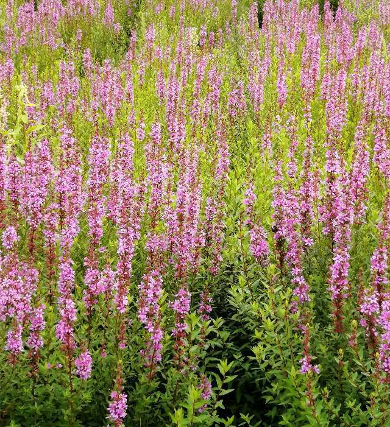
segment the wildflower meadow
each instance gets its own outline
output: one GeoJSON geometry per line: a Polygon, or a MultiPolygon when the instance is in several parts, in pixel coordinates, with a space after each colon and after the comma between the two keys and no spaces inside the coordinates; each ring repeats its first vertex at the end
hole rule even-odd
{"type": "Polygon", "coordinates": [[[390,0],[0,0],[0,427],[203,427],[243,426],[256,427],[390,427],[390,0]]]}

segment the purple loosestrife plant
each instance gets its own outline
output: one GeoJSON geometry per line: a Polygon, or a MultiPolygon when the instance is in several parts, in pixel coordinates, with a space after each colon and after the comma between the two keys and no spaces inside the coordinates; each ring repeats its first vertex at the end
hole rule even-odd
{"type": "Polygon", "coordinates": [[[291,0],[239,2],[235,0],[137,1],[61,0],[8,0],[0,4],[0,272],[1,401],[0,424],[31,425],[145,425],[210,426],[223,425],[322,425],[385,426],[389,418],[390,356],[389,236],[390,130],[389,0],[341,1],[291,0]]]}
{"type": "Polygon", "coordinates": [[[91,376],[92,364],[92,358],[88,350],[84,349],[78,358],[75,359],[76,375],[80,377],[82,380],[86,380],[91,376]]]}
{"type": "Polygon", "coordinates": [[[126,416],[127,404],[127,395],[123,391],[123,375],[122,366],[120,362],[117,371],[117,375],[115,381],[114,388],[110,394],[110,401],[108,407],[108,419],[115,427],[119,427],[123,425],[123,422],[126,416]]]}

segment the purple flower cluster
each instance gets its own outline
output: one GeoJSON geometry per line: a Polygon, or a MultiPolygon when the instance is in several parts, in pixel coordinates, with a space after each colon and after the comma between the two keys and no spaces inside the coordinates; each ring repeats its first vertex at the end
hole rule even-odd
{"type": "Polygon", "coordinates": [[[246,191],[245,196],[246,196],[243,202],[246,207],[246,212],[247,218],[246,223],[250,229],[250,249],[252,254],[256,259],[258,261],[264,263],[266,262],[269,254],[269,250],[267,241],[266,237],[266,233],[264,229],[261,225],[257,223],[258,220],[255,216],[255,206],[257,198],[254,192],[253,184],[246,191]]]}
{"type": "Polygon", "coordinates": [[[127,403],[127,397],[125,393],[119,393],[116,391],[112,391],[110,395],[111,399],[108,407],[109,415],[108,417],[110,421],[114,423],[115,426],[121,426],[122,422],[126,415],[127,403]]]}
{"type": "Polygon", "coordinates": [[[91,376],[92,366],[92,358],[88,350],[84,350],[80,355],[79,357],[75,359],[76,373],[77,377],[78,375],[82,380],[86,380],[91,376]]]}
{"type": "Polygon", "coordinates": [[[163,333],[161,322],[161,312],[159,302],[159,300],[162,295],[162,277],[159,271],[153,269],[149,274],[145,275],[139,286],[140,296],[138,310],[138,318],[144,325],[149,335],[146,349],[142,353],[145,359],[145,365],[153,371],[157,363],[161,361],[161,357],[163,333]]]}

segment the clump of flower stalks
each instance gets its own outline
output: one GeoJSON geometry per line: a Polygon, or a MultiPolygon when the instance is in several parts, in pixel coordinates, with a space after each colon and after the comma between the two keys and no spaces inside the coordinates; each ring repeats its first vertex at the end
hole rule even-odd
{"type": "Polygon", "coordinates": [[[389,278],[390,196],[390,7],[387,0],[320,2],[312,0],[181,0],[67,0],[5,1],[0,7],[0,426],[278,426],[387,426],[390,421],[390,297],[389,278]]]}

